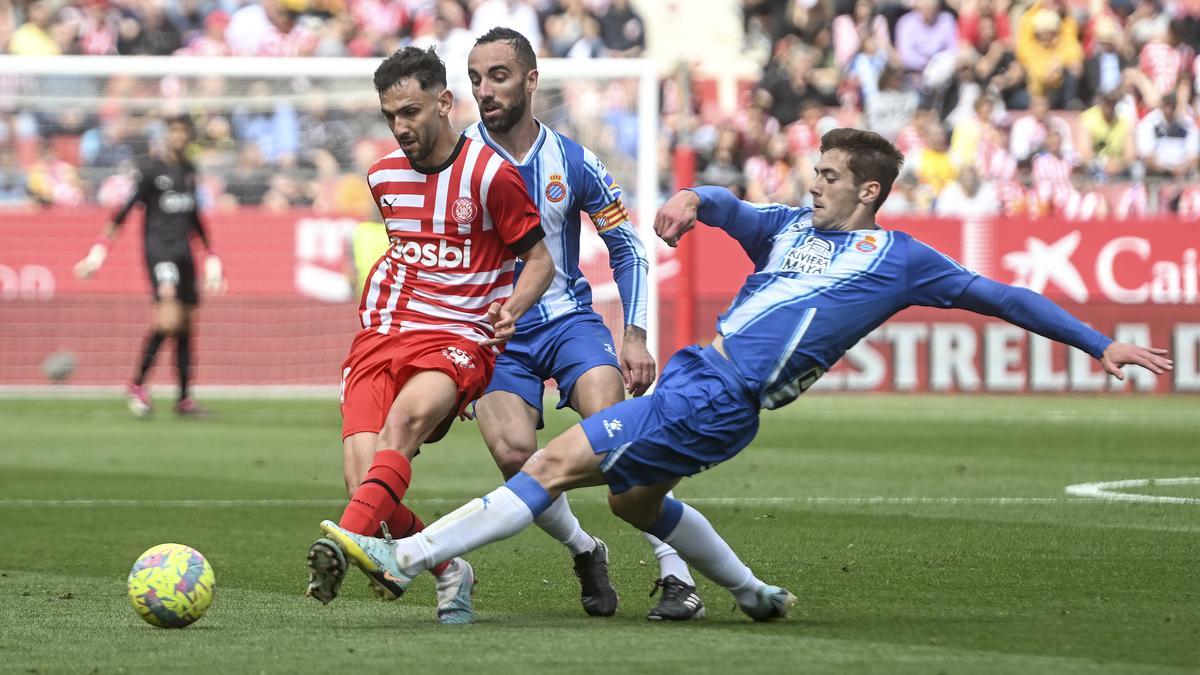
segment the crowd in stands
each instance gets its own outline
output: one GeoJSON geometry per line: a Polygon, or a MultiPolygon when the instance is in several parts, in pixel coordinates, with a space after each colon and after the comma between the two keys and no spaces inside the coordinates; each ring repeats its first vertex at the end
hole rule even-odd
{"type": "MultiPolygon", "coordinates": [[[[838,125],[869,128],[896,142],[908,160],[884,211],[952,216],[1001,214],[1078,219],[1163,213],[1200,217],[1200,137],[1196,91],[1200,73],[1200,0],[743,0],[745,52],[761,59],[762,79],[743,84],[735,115],[722,115],[711,96],[683,97],[665,80],[660,153],[664,194],[673,184],[674,146],[685,142],[697,151],[697,181],[727,185],[749,200],[804,204],[822,133],[838,125]],[[693,122],[676,109],[683,100],[693,100],[693,122]]],[[[381,57],[405,45],[434,46],[447,61],[462,61],[480,33],[502,24],[525,32],[542,57],[588,58],[642,55],[646,24],[626,0],[0,0],[0,51],[12,54],[335,56],[381,57]]],[[[306,78],[247,81],[212,77],[155,81],[153,95],[180,103],[198,124],[195,154],[206,182],[202,197],[208,206],[309,207],[332,212],[363,201],[361,175],[391,142],[371,100],[335,91],[338,82],[306,78]],[[238,103],[215,109],[185,101],[230,100],[238,103]]],[[[108,80],[62,78],[48,83],[0,76],[0,203],[117,204],[129,191],[129,170],[161,134],[161,122],[122,102],[145,94],[146,81],[116,75],[108,80]],[[97,107],[62,105],[55,92],[64,90],[102,102],[97,107]]],[[[632,85],[618,84],[544,93],[538,114],[588,145],[618,150],[605,160],[630,177],[637,144],[632,85]]],[[[470,96],[464,73],[451,72],[451,84],[461,100],[470,96]]]]}
{"type": "Polygon", "coordinates": [[[875,131],[894,141],[906,156],[906,165],[883,211],[955,216],[1003,214],[1085,220],[1172,212],[1200,218],[1200,189],[1192,185],[1200,172],[1197,89],[1200,80],[1200,2],[1140,0],[961,0],[946,2],[935,0],[745,0],[744,14],[747,48],[763,55],[763,78],[745,91],[735,119],[705,119],[689,137],[702,156],[700,181],[724,183],[752,200],[804,203],[822,132],[837,126],[858,126],[875,131]]]}

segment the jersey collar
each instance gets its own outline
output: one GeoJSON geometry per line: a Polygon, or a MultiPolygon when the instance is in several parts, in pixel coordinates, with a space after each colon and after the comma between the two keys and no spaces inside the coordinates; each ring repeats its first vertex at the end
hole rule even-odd
{"type": "Polygon", "coordinates": [[[491,137],[483,123],[479,121],[478,125],[481,135],[488,144],[505,159],[516,166],[525,166],[532,158],[536,157],[542,146],[548,134],[548,130],[545,124],[534,118],[539,123],[539,132],[537,137],[529,150],[521,160],[517,160],[504,148],[491,137]]]}

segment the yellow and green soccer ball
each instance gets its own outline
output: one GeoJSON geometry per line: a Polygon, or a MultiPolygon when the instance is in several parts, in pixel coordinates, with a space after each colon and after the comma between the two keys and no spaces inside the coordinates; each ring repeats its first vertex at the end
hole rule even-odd
{"type": "Polygon", "coordinates": [[[215,587],[214,571],[207,560],[196,550],[184,545],[170,543],[152,547],[140,556],[133,566],[127,581],[128,595],[133,607],[144,620],[153,625],[166,628],[182,628],[202,617],[212,603],[215,587]]]}

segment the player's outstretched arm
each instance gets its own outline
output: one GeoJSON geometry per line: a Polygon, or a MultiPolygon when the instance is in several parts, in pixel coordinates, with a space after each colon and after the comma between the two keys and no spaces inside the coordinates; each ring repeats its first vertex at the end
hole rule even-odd
{"type": "Polygon", "coordinates": [[[955,307],[999,318],[1048,338],[1077,348],[1088,353],[1100,361],[1106,372],[1123,381],[1124,375],[1119,367],[1126,365],[1137,365],[1160,375],[1174,367],[1166,349],[1147,348],[1115,341],[1091,328],[1049,299],[1028,289],[1006,285],[983,277],[976,277],[951,305],[955,307]]]}
{"type": "Polygon", "coordinates": [[[525,264],[510,296],[504,303],[493,303],[488,309],[488,318],[494,329],[494,338],[483,342],[485,346],[498,345],[508,341],[515,333],[516,323],[523,314],[538,301],[549,287],[554,275],[554,262],[544,241],[540,240],[527,251],[519,256],[525,264]]]}
{"type": "Polygon", "coordinates": [[[669,245],[674,247],[680,238],[694,227],[696,220],[721,229],[737,240],[749,257],[757,262],[761,256],[769,252],[771,239],[796,218],[799,212],[796,208],[780,204],[757,205],[740,200],[726,188],[702,186],[680,191],[665,203],[656,216],[654,232],[669,245]]]}
{"type": "Polygon", "coordinates": [[[91,246],[85,257],[74,266],[74,274],[81,279],[87,279],[94,275],[101,268],[107,257],[108,252],[114,239],[119,231],[120,224],[116,222],[109,223],[102,233],[91,246]]]}

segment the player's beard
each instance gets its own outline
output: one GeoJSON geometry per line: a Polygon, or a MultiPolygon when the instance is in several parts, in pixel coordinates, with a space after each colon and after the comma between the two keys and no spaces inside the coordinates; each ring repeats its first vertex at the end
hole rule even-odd
{"type": "Polygon", "coordinates": [[[511,130],[524,115],[528,106],[528,98],[521,89],[519,99],[514,100],[512,105],[505,107],[497,101],[491,101],[500,106],[502,114],[498,117],[490,120],[484,119],[483,124],[488,131],[494,133],[505,133],[511,130]]]}

